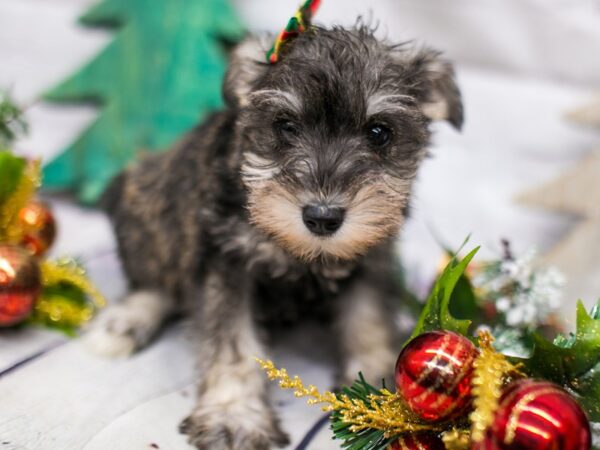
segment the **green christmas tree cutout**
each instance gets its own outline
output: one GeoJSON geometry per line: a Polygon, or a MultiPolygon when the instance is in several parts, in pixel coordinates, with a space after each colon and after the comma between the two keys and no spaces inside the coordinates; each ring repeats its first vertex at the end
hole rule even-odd
{"type": "Polygon", "coordinates": [[[73,190],[84,203],[92,203],[96,201],[112,177],[141,152],[164,150],[201,120],[209,112],[222,107],[221,84],[226,66],[226,58],[223,42],[233,42],[241,38],[243,29],[227,0],[105,0],[90,11],[80,20],[86,25],[115,28],[115,38],[98,56],[79,71],[45,96],[49,101],[64,102],[95,102],[102,108],[97,121],[58,157],[44,168],[44,183],[47,190],[73,190]]]}

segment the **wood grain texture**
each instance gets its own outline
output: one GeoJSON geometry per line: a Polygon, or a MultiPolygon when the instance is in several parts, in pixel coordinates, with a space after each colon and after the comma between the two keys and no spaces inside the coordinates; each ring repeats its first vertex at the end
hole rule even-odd
{"type": "MultiPolygon", "coordinates": [[[[3,400],[3,407],[0,412],[0,434],[2,442],[11,442],[3,447],[9,450],[24,448],[30,450],[82,450],[90,439],[119,417],[142,404],[184,388],[194,381],[194,364],[190,346],[186,344],[182,327],[172,330],[149,351],[143,352],[125,361],[107,360],[92,356],[76,342],[66,345],[20,369],[18,373],[3,379],[0,385],[0,396],[3,400]]],[[[168,421],[176,423],[177,417],[169,417],[168,421]]],[[[187,411],[183,409],[180,413],[184,415],[187,411]]]]}

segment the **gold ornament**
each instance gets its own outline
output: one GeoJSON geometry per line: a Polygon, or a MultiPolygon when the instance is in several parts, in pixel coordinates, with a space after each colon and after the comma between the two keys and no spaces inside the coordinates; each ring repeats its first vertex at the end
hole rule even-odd
{"type": "Polygon", "coordinates": [[[56,234],[56,227],[54,218],[52,212],[46,204],[38,200],[29,201],[19,212],[18,221],[22,230],[21,235],[22,235],[20,244],[37,256],[41,256],[49,249],[53,242],[56,234]]]}

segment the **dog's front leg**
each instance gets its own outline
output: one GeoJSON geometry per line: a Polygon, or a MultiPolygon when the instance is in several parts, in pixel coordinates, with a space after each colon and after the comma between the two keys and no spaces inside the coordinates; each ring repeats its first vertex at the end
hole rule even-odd
{"type": "Polygon", "coordinates": [[[273,445],[284,446],[288,441],[287,436],[281,430],[267,397],[266,380],[254,358],[264,354],[256,332],[251,312],[249,283],[243,281],[237,271],[214,271],[206,277],[202,292],[201,320],[199,325],[202,336],[199,358],[201,374],[197,403],[191,414],[181,423],[181,431],[187,434],[191,444],[202,450],[267,450],[273,445]]]}
{"type": "Polygon", "coordinates": [[[342,357],[339,377],[342,384],[350,384],[357,378],[360,371],[370,382],[379,384],[382,378],[388,379],[393,375],[394,365],[399,349],[396,345],[399,333],[394,323],[394,308],[390,306],[390,294],[380,289],[368,280],[358,279],[340,299],[337,314],[337,327],[342,357]]]}

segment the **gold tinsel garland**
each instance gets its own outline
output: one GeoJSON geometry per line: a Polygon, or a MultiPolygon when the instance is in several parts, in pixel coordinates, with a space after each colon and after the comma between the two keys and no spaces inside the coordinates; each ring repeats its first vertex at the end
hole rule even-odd
{"type": "Polygon", "coordinates": [[[102,295],[89,280],[86,275],[85,270],[72,259],[62,259],[54,262],[45,261],[41,263],[42,284],[45,286],[54,285],[60,283],[69,283],[83,292],[93,300],[94,306],[101,307],[105,305],[105,300],[102,295]]]}
{"type": "Polygon", "coordinates": [[[491,425],[504,387],[511,377],[520,376],[518,368],[509,362],[504,355],[496,351],[493,347],[493,338],[489,332],[482,332],[479,336],[480,353],[474,363],[474,374],[472,382],[473,410],[470,415],[471,425],[471,440],[476,443],[483,441],[486,429],[491,425]]]}
{"type": "Polygon", "coordinates": [[[43,287],[54,286],[62,283],[66,283],[76,288],[92,300],[83,304],[76,304],[61,295],[51,294],[42,294],[35,307],[37,313],[48,318],[51,322],[60,323],[72,327],[77,327],[90,320],[96,309],[103,307],[105,303],[105,299],[86,276],[85,270],[73,260],[65,258],[54,262],[45,261],[40,264],[43,287]]]}
{"type": "Polygon", "coordinates": [[[309,397],[308,404],[324,404],[322,411],[335,411],[339,413],[343,422],[349,424],[351,432],[358,432],[368,429],[375,429],[384,431],[386,437],[423,431],[442,431],[448,427],[443,424],[435,424],[422,421],[407,408],[402,398],[386,389],[380,389],[378,394],[370,394],[368,402],[357,399],[352,399],[344,394],[337,395],[329,390],[321,394],[314,385],[305,386],[298,376],[290,377],[285,368],[277,369],[272,361],[257,359],[270,380],[279,380],[279,386],[283,389],[293,389],[296,397],[309,397]]]}

